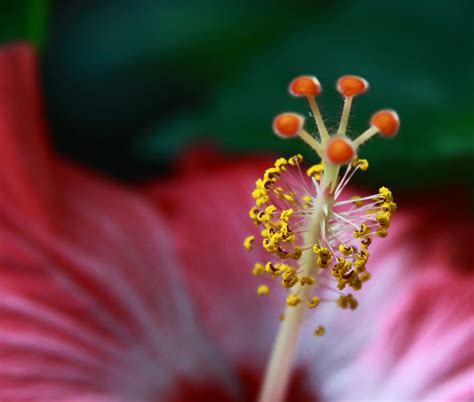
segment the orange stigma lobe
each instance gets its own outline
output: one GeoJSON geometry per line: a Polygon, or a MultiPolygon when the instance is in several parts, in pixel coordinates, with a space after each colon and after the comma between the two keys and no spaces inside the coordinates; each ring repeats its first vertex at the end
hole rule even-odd
{"type": "Polygon", "coordinates": [[[369,86],[368,82],[364,79],[358,76],[352,75],[345,75],[340,78],[337,82],[336,88],[341,94],[345,96],[350,97],[356,96],[362,94],[368,90],[369,86]]]}
{"type": "Polygon", "coordinates": [[[379,133],[384,136],[389,137],[396,135],[399,129],[400,123],[398,115],[395,111],[391,110],[381,110],[373,115],[371,119],[370,124],[378,129],[379,133]]]}
{"type": "Polygon", "coordinates": [[[289,86],[289,91],[291,95],[299,97],[304,96],[318,96],[321,92],[322,88],[317,78],[313,76],[301,76],[292,80],[289,86]]]}
{"type": "Polygon", "coordinates": [[[286,113],[282,113],[276,116],[273,122],[273,130],[275,134],[283,138],[291,138],[297,136],[300,131],[303,127],[304,123],[304,118],[300,115],[295,113],[287,112],[286,113]]]}
{"type": "Polygon", "coordinates": [[[326,150],[326,156],[329,161],[333,164],[337,165],[349,163],[353,159],[355,155],[355,151],[354,147],[352,143],[348,138],[344,137],[333,137],[327,145],[326,150]]]}

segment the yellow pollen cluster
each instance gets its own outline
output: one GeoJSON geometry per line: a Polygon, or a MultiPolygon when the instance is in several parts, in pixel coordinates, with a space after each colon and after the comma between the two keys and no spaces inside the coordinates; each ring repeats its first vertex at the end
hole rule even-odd
{"type": "Polygon", "coordinates": [[[325,327],[321,325],[314,331],[314,335],[318,337],[320,337],[324,335],[326,331],[325,327]]]}
{"type": "MultiPolygon", "coordinates": [[[[319,201],[323,196],[321,188],[325,169],[322,163],[312,166],[302,175],[301,165],[304,159],[300,154],[288,159],[279,158],[272,167],[266,170],[262,178],[257,180],[252,196],[256,204],[249,210],[249,217],[259,229],[261,240],[257,241],[254,235],[248,236],[243,243],[246,250],[251,251],[257,247],[264,250],[270,257],[268,261],[255,263],[252,272],[254,276],[266,276],[271,282],[259,286],[257,290],[258,295],[267,295],[270,291],[270,285],[277,280],[288,293],[286,301],[287,306],[296,307],[304,305],[309,309],[314,309],[324,302],[333,302],[341,308],[354,310],[359,305],[353,294],[342,294],[347,289],[358,292],[371,277],[366,268],[370,255],[368,250],[374,236],[385,237],[396,208],[391,192],[385,187],[381,187],[378,193],[371,196],[354,196],[347,200],[340,201],[338,197],[345,184],[341,178],[340,186],[332,195],[333,201],[327,203],[326,217],[320,224],[324,226],[314,228],[312,219],[319,201]],[[315,229],[325,234],[317,242],[308,244],[306,235],[315,229]],[[310,290],[310,296],[301,296],[304,288],[310,290]],[[311,257],[305,257],[305,262],[301,261],[304,252],[310,252],[311,257]],[[339,293],[338,297],[334,297],[334,292],[339,293]],[[308,269],[304,264],[312,264],[308,269]]],[[[366,171],[368,167],[368,160],[356,159],[350,164],[348,169],[366,171]]],[[[318,330],[321,335],[325,330],[318,330]]]]}

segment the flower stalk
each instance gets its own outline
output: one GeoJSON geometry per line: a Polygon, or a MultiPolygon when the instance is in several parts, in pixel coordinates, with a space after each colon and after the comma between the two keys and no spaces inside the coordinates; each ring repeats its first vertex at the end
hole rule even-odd
{"type": "MultiPolygon", "coordinates": [[[[281,323],[273,347],[266,371],[263,384],[258,402],[280,402],[284,400],[290,379],[297,349],[298,342],[307,309],[304,304],[310,301],[313,289],[312,286],[304,286],[298,283],[291,290],[291,294],[296,295],[301,300],[301,304],[294,306],[287,305],[285,309],[284,318],[281,323]]],[[[299,264],[300,270],[303,276],[308,277],[316,276],[319,269],[315,261],[312,246],[321,241],[321,228],[326,227],[323,222],[327,221],[327,212],[331,204],[331,198],[325,197],[321,197],[316,203],[310,221],[311,230],[308,230],[305,234],[305,249],[302,254],[299,264]]]]}

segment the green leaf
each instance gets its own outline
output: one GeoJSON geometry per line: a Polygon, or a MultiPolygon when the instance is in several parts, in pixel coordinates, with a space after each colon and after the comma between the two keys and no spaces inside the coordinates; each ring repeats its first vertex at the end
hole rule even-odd
{"type": "Polygon", "coordinates": [[[43,45],[45,40],[47,27],[46,23],[48,14],[49,0],[2,0],[0,7],[0,19],[2,23],[0,26],[0,42],[5,42],[23,40],[30,42],[40,49],[43,45]]]}

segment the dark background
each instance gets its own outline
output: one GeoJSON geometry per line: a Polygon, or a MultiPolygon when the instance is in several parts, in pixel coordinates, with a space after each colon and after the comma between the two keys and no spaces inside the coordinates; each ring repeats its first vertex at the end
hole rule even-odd
{"type": "Polygon", "coordinates": [[[64,154],[120,178],[134,181],[166,173],[170,170],[177,155],[196,144],[209,143],[233,154],[281,152],[287,154],[305,149],[298,141],[280,141],[270,131],[271,118],[280,111],[291,110],[307,113],[306,103],[288,96],[286,89],[289,80],[300,73],[315,74],[325,88],[320,104],[329,126],[335,127],[341,110],[342,102],[333,85],[341,74],[352,73],[365,77],[371,84],[370,92],[356,100],[350,127],[354,135],[366,129],[370,113],[385,107],[396,108],[401,118],[401,132],[395,140],[377,139],[364,146],[361,156],[370,158],[371,168],[368,175],[358,175],[360,180],[420,191],[454,183],[472,187],[474,86],[473,5],[472,1],[284,1],[162,1],[140,0],[49,1],[39,0],[23,1],[1,0],[1,41],[25,39],[35,44],[40,53],[48,119],[58,149],[64,154]]]}

